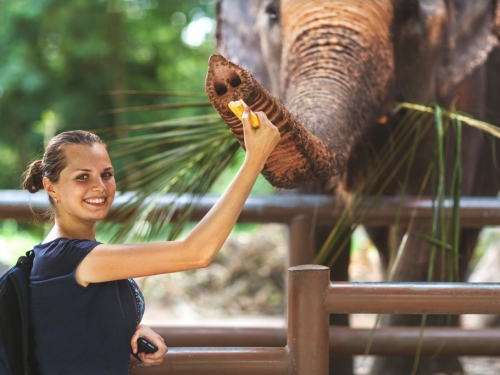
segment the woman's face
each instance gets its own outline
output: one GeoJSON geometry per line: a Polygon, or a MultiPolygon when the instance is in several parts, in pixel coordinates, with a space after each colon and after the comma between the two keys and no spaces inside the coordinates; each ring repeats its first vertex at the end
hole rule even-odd
{"type": "Polygon", "coordinates": [[[50,194],[57,200],[56,207],[56,217],[60,220],[74,220],[94,222],[104,218],[107,214],[115,197],[116,187],[113,168],[107,150],[103,145],[97,143],[91,146],[83,145],[75,145],[69,146],[64,149],[67,165],[61,172],[58,182],[52,185],[54,194],[50,194]]]}

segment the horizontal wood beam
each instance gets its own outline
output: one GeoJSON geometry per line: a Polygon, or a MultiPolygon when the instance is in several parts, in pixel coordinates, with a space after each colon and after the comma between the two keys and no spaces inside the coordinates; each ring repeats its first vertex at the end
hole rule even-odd
{"type": "MultiPolygon", "coordinates": [[[[297,215],[308,215],[319,224],[334,224],[342,216],[345,207],[342,201],[331,196],[319,195],[282,194],[269,196],[250,196],[247,200],[238,222],[266,223],[271,222],[288,223],[297,215]]],[[[433,201],[428,197],[422,197],[420,200],[414,197],[407,197],[402,201],[397,197],[384,197],[379,198],[374,204],[373,198],[366,199],[356,218],[366,225],[373,226],[384,226],[391,225],[398,210],[401,206],[399,223],[408,223],[413,218],[415,225],[430,225],[433,213],[433,201]]],[[[50,207],[47,196],[44,192],[30,194],[26,191],[12,190],[0,190],[0,219],[13,219],[17,221],[35,221],[35,213],[45,212],[50,207]]],[[[462,197],[460,201],[460,215],[462,227],[478,228],[488,225],[500,225],[500,199],[493,197],[462,197]]],[[[175,203],[177,214],[187,209],[194,197],[187,195],[164,195],[155,205],[156,209],[165,209],[175,203]]],[[[198,199],[192,215],[192,220],[197,221],[202,218],[215,203],[219,197],[215,195],[207,195],[198,199]]],[[[122,208],[134,200],[134,195],[130,193],[118,193],[113,204],[108,220],[118,220],[114,214],[116,210],[122,208]]],[[[452,200],[445,199],[446,215],[451,216],[452,200]]],[[[149,197],[139,206],[139,210],[148,203],[149,197]]],[[[40,222],[46,220],[39,217],[40,222]]]]}

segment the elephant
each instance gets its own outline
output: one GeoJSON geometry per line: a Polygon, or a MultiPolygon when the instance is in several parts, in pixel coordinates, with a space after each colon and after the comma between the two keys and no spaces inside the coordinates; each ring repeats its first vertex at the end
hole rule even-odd
{"type": "MultiPolygon", "coordinates": [[[[394,112],[394,102],[434,103],[447,108],[454,108],[496,125],[500,124],[500,2],[491,0],[219,0],[216,5],[217,29],[217,53],[210,57],[205,89],[208,97],[243,147],[242,123],[227,108],[228,101],[242,99],[255,111],[264,111],[280,130],[281,140],[267,161],[262,174],[275,187],[302,193],[335,194],[347,201],[362,189],[377,163],[377,156],[388,143],[403,114],[394,112]]],[[[495,196],[500,186],[500,175],[496,163],[499,148],[496,141],[476,129],[464,125],[462,139],[462,182],[460,190],[463,196],[495,196]]],[[[415,226],[407,238],[404,252],[393,275],[393,281],[435,281],[450,280],[449,253],[434,257],[435,276],[428,280],[431,244],[413,233],[431,234],[428,226],[415,226]]],[[[420,189],[435,146],[435,130],[424,134],[415,149],[413,166],[408,175],[403,169],[379,179],[383,195],[399,196],[404,186],[407,195],[432,194],[431,186],[420,189]]],[[[394,375],[415,374],[462,374],[463,370],[458,358],[421,358],[416,372],[412,372],[413,358],[378,357],[371,370],[373,374],[394,375]]],[[[400,243],[406,232],[404,227],[373,227],[366,228],[386,268],[391,260],[389,245],[391,237],[400,243]]],[[[479,230],[460,228],[458,272],[454,280],[463,282],[479,230]]],[[[330,361],[330,374],[353,374],[352,358],[332,357],[330,361]]],[[[420,325],[421,317],[416,315],[392,315],[384,318],[384,324],[404,326],[420,325]]],[[[347,280],[348,252],[344,252],[331,269],[332,280],[347,280]]],[[[458,317],[429,315],[427,325],[458,325],[458,317]]],[[[332,228],[317,226],[316,245],[322,244],[332,228]]],[[[331,324],[348,324],[346,316],[331,316],[331,324]]],[[[451,166],[454,146],[445,156],[445,166],[451,166]]],[[[408,145],[393,154],[392,162],[396,163],[408,145]]],[[[451,168],[447,168],[446,181],[450,181],[451,168]]],[[[446,142],[451,144],[452,132],[448,132],[446,142]]]]}

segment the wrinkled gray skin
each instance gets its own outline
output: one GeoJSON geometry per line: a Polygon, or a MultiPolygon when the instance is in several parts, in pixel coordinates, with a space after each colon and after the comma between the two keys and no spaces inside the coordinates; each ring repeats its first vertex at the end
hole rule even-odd
{"type": "MultiPolygon", "coordinates": [[[[259,82],[283,101],[288,110],[298,118],[304,126],[332,149],[348,156],[341,172],[332,172],[331,178],[301,187],[300,192],[328,193],[339,192],[348,197],[364,180],[381,145],[385,143],[397,119],[391,113],[394,101],[404,101],[452,106],[492,123],[500,124],[500,51],[498,45],[498,33],[500,29],[500,11],[495,1],[485,0],[329,0],[220,0],[218,4],[218,52],[250,71],[259,82]]],[[[500,179],[494,163],[492,140],[476,130],[463,126],[463,172],[462,195],[491,196],[497,193],[500,179]]],[[[430,248],[429,244],[410,233],[403,257],[394,277],[394,281],[427,281],[430,248]]],[[[434,146],[434,134],[429,134],[418,148],[406,193],[417,195],[434,146]]],[[[417,374],[463,374],[462,369],[457,359],[421,358],[417,374]]],[[[371,374],[390,375],[405,375],[411,373],[413,358],[378,358],[371,374]]],[[[460,234],[460,280],[464,280],[468,262],[478,235],[478,230],[463,229],[460,234]]],[[[388,240],[391,228],[367,228],[380,253],[384,266],[388,263],[388,240]]],[[[330,358],[330,374],[352,374],[351,358],[330,358]]],[[[385,325],[420,325],[420,316],[399,316],[385,317],[385,325]]],[[[348,254],[344,254],[332,270],[332,279],[347,279],[348,254]]],[[[384,195],[398,195],[404,177],[398,173],[384,191],[384,195]]],[[[428,316],[427,325],[444,325],[447,317],[428,316]]],[[[317,244],[321,244],[331,228],[317,228],[317,244]]],[[[333,324],[347,324],[347,317],[332,317],[333,324]]],[[[396,233],[398,242],[407,228],[403,228],[396,233]]],[[[417,232],[429,233],[429,228],[412,228],[417,232]]],[[[440,254],[434,268],[441,269],[440,254]]],[[[449,167],[453,158],[448,157],[446,162],[449,167]]],[[[441,280],[441,273],[437,272],[436,281],[441,280]]],[[[452,317],[453,324],[457,324],[457,317],[452,317]]],[[[443,276],[448,280],[448,270],[443,276]]]]}

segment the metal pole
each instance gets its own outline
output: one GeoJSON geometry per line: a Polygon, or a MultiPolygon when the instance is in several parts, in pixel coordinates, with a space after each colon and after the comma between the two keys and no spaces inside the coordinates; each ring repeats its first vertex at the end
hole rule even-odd
{"type": "Polygon", "coordinates": [[[500,284],[490,283],[357,283],[342,283],[338,282],[330,284],[326,298],[327,309],[331,314],[354,313],[397,314],[500,314],[500,284]]]}
{"type": "Polygon", "coordinates": [[[287,346],[290,352],[291,359],[294,367],[293,374],[298,375],[326,375],[328,371],[328,319],[329,315],[324,304],[324,299],[329,283],[329,268],[323,266],[307,265],[289,268],[288,273],[288,325],[287,346]]]}

